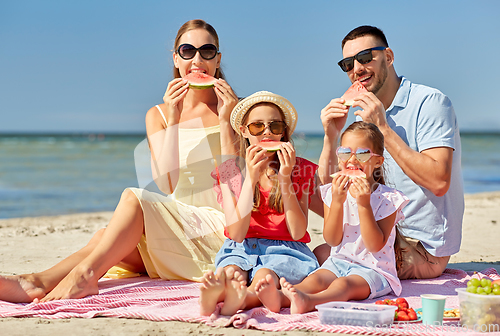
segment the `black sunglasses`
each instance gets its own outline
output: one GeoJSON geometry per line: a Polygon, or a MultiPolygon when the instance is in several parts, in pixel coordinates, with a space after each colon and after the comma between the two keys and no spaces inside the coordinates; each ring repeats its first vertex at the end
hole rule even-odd
{"type": "Polygon", "coordinates": [[[372,52],[372,50],[384,50],[388,47],[379,46],[381,47],[377,47],[366,49],[361,51],[355,55],[354,56],[345,58],[338,62],[338,64],[344,72],[348,72],[352,70],[354,67],[354,60],[356,60],[361,64],[366,64],[372,61],[373,57],[372,52]]]}
{"type": "Polygon", "coordinates": [[[199,52],[202,58],[206,60],[210,60],[214,58],[218,53],[218,49],[215,45],[211,44],[207,44],[200,46],[202,47],[197,48],[190,44],[182,44],[178,47],[177,52],[182,59],[187,60],[193,59],[197,52],[199,52]]]}
{"type": "Polygon", "coordinates": [[[284,133],[286,127],[286,123],[283,121],[272,121],[266,125],[265,123],[261,122],[255,122],[251,123],[246,126],[248,129],[249,133],[253,136],[258,136],[262,134],[263,134],[267,127],[271,132],[272,134],[276,135],[280,135],[284,133]]]}

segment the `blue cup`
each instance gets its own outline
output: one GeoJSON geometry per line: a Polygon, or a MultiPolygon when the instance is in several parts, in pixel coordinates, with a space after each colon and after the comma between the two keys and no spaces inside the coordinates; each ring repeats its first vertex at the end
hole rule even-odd
{"type": "Polygon", "coordinates": [[[422,308],[422,323],[429,325],[442,325],[446,296],[442,295],[434,294],[421,294],[422,308]]]}

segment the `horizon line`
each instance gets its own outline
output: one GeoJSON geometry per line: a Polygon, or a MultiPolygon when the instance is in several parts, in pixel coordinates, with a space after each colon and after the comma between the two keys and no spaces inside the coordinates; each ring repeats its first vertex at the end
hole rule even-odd
{"type": "MultiPolygon", "coordinates": [[[[42,136],[112,136],[146,136],[146,131],[0,131],[0,137],[21,136],[31,137],[42,136]]],[[[500,130],[460,130],[460,135],[500,135],[500,130]]],[[[324,133],[320,131],[304,131],[296,130],[294,135],[303,134],[313,136],[322,136],[324,133]]]]}

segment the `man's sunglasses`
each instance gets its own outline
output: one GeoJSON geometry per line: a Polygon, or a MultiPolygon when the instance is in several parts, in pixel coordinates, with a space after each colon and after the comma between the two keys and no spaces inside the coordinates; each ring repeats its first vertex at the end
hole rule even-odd
{"type": "Polygon", "coordinates": [[[338,62],[338,64],[344,72],[348,72],[352,70],[354,67],[354,60],[356,60],[361,64],[366,64],[372,61],[373,57],[372,52],[374,50],[385,50],[386,48],[387,47],[379,46],[381,47],[377,47],[366,49],[361,51],[355,55],[354,56],[345,58],[338,62]]]}
{"type": "Polygon", "coordinates": [[[349,160],[353,154],[355,155],[357,160],[362,163],[367,162],[373,156],[380,156],[382,155],[375,154],[368,148],[358,148],[357,147],[356,152],[353,153],[352,149],[349,147],[343,147],[341,146],[337,148],[337,156],[340,160],[345,162],[349,160]]]}
{"type": "Polygon", "coordinates": [[[249,132],[252,136],[258,136],[263,134],[267,127],[268,129],[269,127],[270,132],[275,135],[280,135],[284,133],[286,127],[286,123],[283,121],[272,121],[267,124],[266,124],[262,122],[255,122],[251,123],[246,126],[249,132]]]}
{"type": "Polygon", "coordinates": [[[197,52],[199,52],[202,58],[206,60],[210,60],[214,58],[218,53],[218,49],[215,45],[211,44],[207,44],[200,46],[202,47],[197,48],[190,44],[182,44],[178,47],[177,52],[182,59],[187,60],[193,59],[197,52]]]}

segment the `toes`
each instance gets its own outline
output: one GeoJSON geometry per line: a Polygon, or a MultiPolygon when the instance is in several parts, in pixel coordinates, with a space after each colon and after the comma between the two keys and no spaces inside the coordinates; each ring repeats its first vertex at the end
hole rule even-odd
{"type": "Polygon", "coordinates": [[[244,281],[244,277],[239,271],[235,271],[234,274],[234,278],[235,280],[240,282],[244,281]]]}
{"type": "Polygon", "coordinates": [[[216,276],[220,278],[221,276],[225,276],[225,273],[223,268],[221,267],[220,267],[216,269],[216,276]]]}
{"type": "Polygon", "coordinates": [[[279,281],[282,287],[285,287],[285,285],[287,282],[285,278],[283,276],[279,281]]]}
{"type": "Polygon", "coordinates": [[[235,272],[235,270],[231,267],[230,267],[225,270],[226,278],[226,280],[230,280],[233,279],[235,272]]]}

